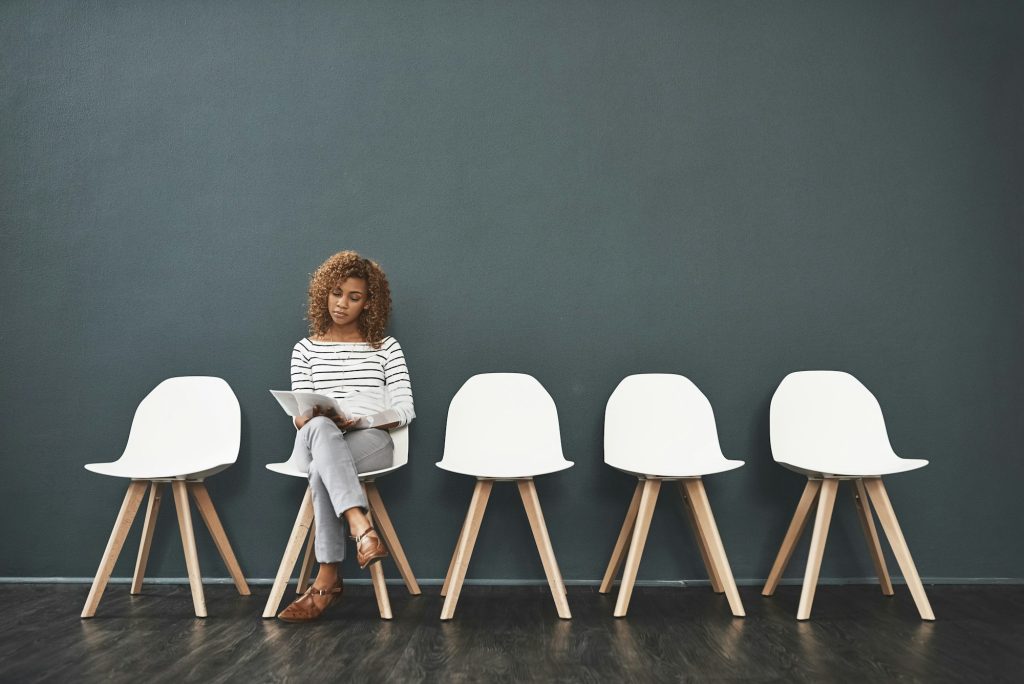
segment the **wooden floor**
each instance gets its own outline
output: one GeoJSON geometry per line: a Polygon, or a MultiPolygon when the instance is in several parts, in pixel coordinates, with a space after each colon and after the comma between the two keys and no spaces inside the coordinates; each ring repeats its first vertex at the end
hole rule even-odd
{"type": "Polygon", "coordinates": [[[1024,586],[928,586],[937,622],[922,623],[906,588],[898,585],[896,597],[886,598],[873,586],[820,586],[809,623],[794,620],[800,588],[784,585],[772,599],[762,598],[755,587],[740,588],[748,618],[731,618],[724,598],[705,588],[636,588],[627,619],[612,618],[615,595],[602,596],[589,586],[569,588],[572,621],[558,620],[547,587],[465,587],[453,622],[438,621],[442,603],[437,587],[424,587],[424,596],[411,597],[399,586],[391,586],[395,620],[381,622],[370,586],[348,586],[344,600],[318,624],[292,625],[259,618],[269,587],[254,585],[252,597],[239,597],[231,585],[206,585],[209,619],[194,619],[187,586],[149,585],[140,597],[129,597],[127,585],[110,585],[94,619],[78,619],[89,587],[78,585],[0,585],[0,682],[132,681],[259,682],[267,681],[634,682],[726,680],[781,681],[1020,681],[1024,673],[1024,586]]]}

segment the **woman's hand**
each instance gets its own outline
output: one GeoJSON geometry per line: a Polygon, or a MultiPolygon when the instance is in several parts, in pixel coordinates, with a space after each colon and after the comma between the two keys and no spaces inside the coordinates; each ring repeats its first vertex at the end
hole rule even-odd
{"type": "Polygon", "coordinates": [[[313,413],[309,419],[320,416],[322,416],[332,420],[338,428],[344,431],[352,429],[356,426],[357,419],[344,419],[332,408],[322,408],[318,406],[313,408],[313,413]]]}

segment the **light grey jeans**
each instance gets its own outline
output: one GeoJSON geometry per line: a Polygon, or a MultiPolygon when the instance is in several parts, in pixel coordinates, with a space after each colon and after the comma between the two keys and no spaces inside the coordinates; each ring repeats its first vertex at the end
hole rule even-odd
{"type": "Polygon", "coordinates": [[[308,421],[296,434],[293,457],[309,459],[308,473],[313,502],[315,523],[315,552],[317,560],[322,563],[341,562],[345,556],[346,542],[342,513],[352,507],[368,508],[368,503],[357,475],[392,466],[394,447],[388,431],[377,429],[355,430],[343,433],[329,418],[317,417],[308,421]]]}

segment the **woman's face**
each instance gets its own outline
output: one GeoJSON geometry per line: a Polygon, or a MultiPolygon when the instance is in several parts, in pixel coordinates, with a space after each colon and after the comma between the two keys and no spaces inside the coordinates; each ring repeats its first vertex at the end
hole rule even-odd
{"type": "Polygon", "coordinates": [[[341,326],[355,323],[366,305],[368,290],[365,279],[352,277],[343,280],[334,285],[328,297],[328,311],[335,325],[341,326]]]}

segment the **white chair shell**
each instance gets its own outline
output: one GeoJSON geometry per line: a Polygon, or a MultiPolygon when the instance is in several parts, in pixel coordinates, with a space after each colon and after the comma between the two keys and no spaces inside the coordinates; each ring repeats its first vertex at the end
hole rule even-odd
{"type": "Polygon", "coordinates": [[[240,409],[238,401],[227,382],[217,377],[188,376],[165,379],[143,399],[135,412],[126,449],[117,461],[86,464],[85,469],[104,475],[136,479],[202,479],[223,470],[236,462],[240,443],[240,409]]]}
{"type": "Polygon", "coordinates": [[[518,479],[556,472],[572,467],[573,463],[565,459],[562,451],[557,412],[553,399],[536,379],[529,375],[516,373],[491,373],[472,376],[457,392],[450,405],[447,422],[444,453],[438,467],[451,472],[482,478],[499,479],[518,479]]]}
{"type": "Polygon", "coordinates": [[[726,459],[721,450],[715,419],[710,402],[695,384],[684,376],[671,374],[637,374],[623,378],[608,400],[605,415],[604,446],[605,464],[637,476],[655,476],[661,478],[695,477],[732,470],[743,465],[743,461],[726,459]]]}
{"type": "Polygon", "coordinates": [[[770,418],[771,445],[774,461],[801,474],[858,477],[880,476],[918,469],[928,464],[927,460],[902,458],[896,455],[889,441],[880,405],[872,393],[855,377],[846,372],[826,370],[791,372],[781,382],[771,401],[770,418]]]}
{"type": "MultiPolygon", "coordinates": [[[[363,481],[371,480],[394,471],[408,464],[409,443],[408,426],[403,426],[390,431],[394,447],[394,454],[392,463],[390,467],[371,472],[359,473],[359,479],[363,481]]],[[[285,462],[265,464],[268,470],[284,475],[306,479],[308,475],[308,466],[297,461],[294,454],[285,462]]]]}

